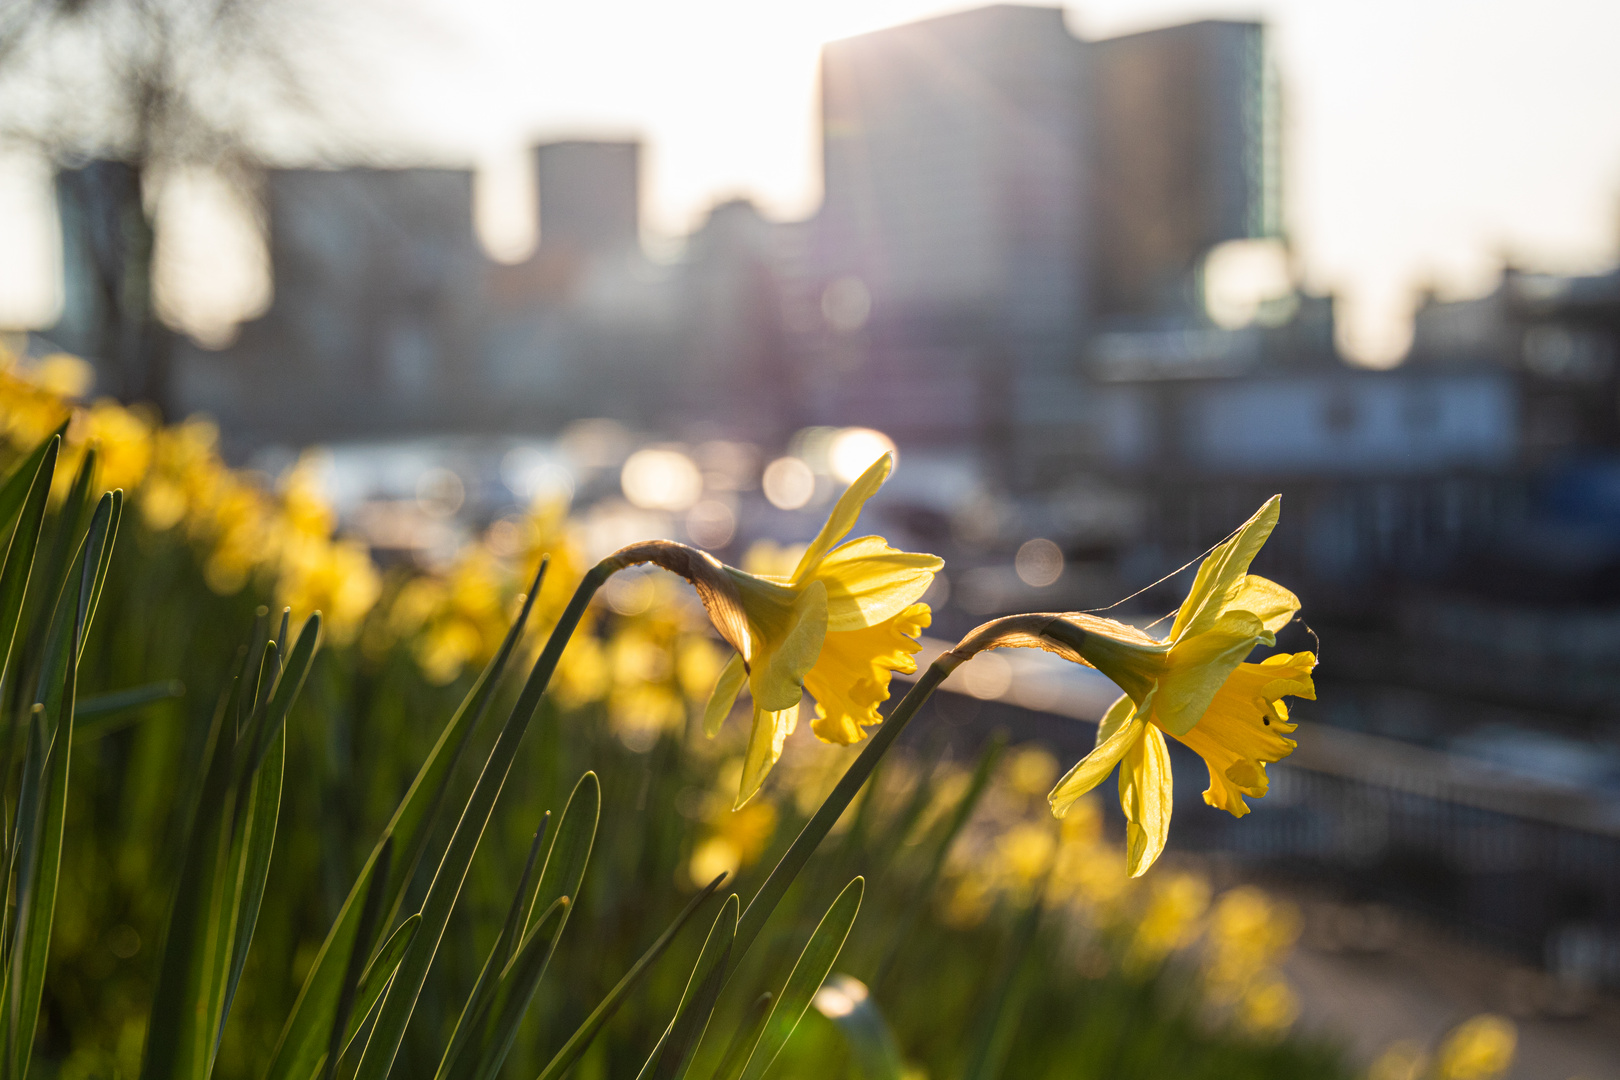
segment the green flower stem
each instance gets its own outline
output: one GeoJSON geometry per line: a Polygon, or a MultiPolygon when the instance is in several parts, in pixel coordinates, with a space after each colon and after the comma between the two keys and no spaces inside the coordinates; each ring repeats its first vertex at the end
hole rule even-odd
{"type": "Polygon", "coordinates": [[[797,876],[913,716],[939,685],[964,659],[953,651],[944,654],[931,665],[896,706],[803,829],[773,870],[742,916],[728,966],[734,971],[797,876]]]}

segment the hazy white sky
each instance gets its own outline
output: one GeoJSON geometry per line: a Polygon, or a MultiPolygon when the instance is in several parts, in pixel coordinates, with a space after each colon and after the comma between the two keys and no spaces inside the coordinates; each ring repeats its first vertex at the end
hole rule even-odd
{"type": "MultiPolygon", "coordinates": [[[[1504,258],[1562,271],[1601,267],[1620,252],[1620,1],[1602,0],[1092,0],[1067,6],[1071,28],[1091,38],[1203,17],[1261,18],[1267,21],[1284,91],[1287,220],[1309,286],[1339,291],[1349,344],[1371,356],[1388,355],[1402,346],[1413,287],[1431,282],[1450,295],[1484,291],[1504,258]]],[[[650,232],[672,237],[687,231],[717,198],[746,193],[781,219],[807,215],[820,199],[815,73],[822,42],[973,4],[918,0],[623,0],[610,4],[544,0],[415,0],[416,14],[378,37],[400,61],[385,63],[363,110],[368,138],[400,152],[482,164],[480,229],[495,252],[520,252],[532,234],[522,150],[530,141],[568,135],[633,133],[647,142],[646,221],[650,232]]]]}

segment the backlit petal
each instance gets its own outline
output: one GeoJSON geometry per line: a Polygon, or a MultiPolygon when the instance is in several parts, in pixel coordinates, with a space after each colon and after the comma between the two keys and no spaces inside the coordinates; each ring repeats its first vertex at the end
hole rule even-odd
{"type": "Polygon", "coordinates": [[[1223,606],[1223,612],[1246,611],[1258,617],[1266,630],[1276,632],[1288,623],[1301,606],[1300,601],[1291,591],[1265,578],[1250,574],[1239,581],[1223,606]]]}
{"type": "Polygon", "coordinates": [[[739,809],[758,793],[767,775],[781,755],[786,738],[795,729],[799,707],[796,703],[789,708],[775,711],[760,709],[756,703],[753,716],[753,725],[745,757],[739,793],[732,809],[739,809]]]}
{"type": "Polygon", "coordinates": [[[1111,707],[1105,722],[1119,710],[1128,710],[1129,719],[1119,725],[1110,737],[1091,751],[1064,776],[1048,796],[1054,816],[1062,817],[1078,799],[1101,783],[1147,730],[1146,708],[1129,706],[1130,698],[1123,698],[1111,707]]]}
{"type": "Polygon", "coordinates": [[[730,659],[722,669],[704,711],[703,726],[706,735],[714,737],[731,711],[738,695],[747,678],[746,667],[740,654],[733,653],[730,659]]]}
{"type": "Polygon", "coordinates": [[[873,626],[894,617],[924,594],[944,562],[935,555],[902,552],[889,546],[883,538],[874,536],[861,538],[842,545],[831,552],[807,576],[807,580],[821,581],[828,591],[828,630],[846,632],[873,626]]]}
{"type": "Polygon", "coordinates": [[[864,728],[882,722],[877,706],[888,698],[891,672],[915,673],[916,669],[915,653],[921,648],[916,638],[931,619],[927,605],[914,604],[892,619],[873,627],[847,632],[829,632],[814,668],[805,678],[805,688],[818,703],[811,730],[823,741],[848,745],[865,737],[864,728]]]}
{"type": "Polygon", "coordinates": [[[1121,763],[1119,779],[1121,806],[1127,820],[1127,868],[1131,877],[1140,876],[1154,863],[1166,844],[1172,809],[1172,788],[1171,767],[1165,742],[1157,727],[1148,725],[1142,737],[1133,743],[1121,763]]]}
{"type": "Polygon", "coordinates": [[[1222,612],[1224,603],[1234,587],[1247,574],[1249,566],[1277,523],[1281,499],[1280,495],[1271,498],[1229,539],[1216,548],[1202,563],[1186,600],[1179,610],[1169,636],[1172,642],[1210,629],[1222,612]]]}
{"type": "Polygon", "coordinates": [[[758,708],[777,712],[797,705],[801,697],[804,678],[814,665],[823,645],[827,628],[825,588],[818,582],[812,582],[798,593],[786,625],[780,632],[763,641],[756,641],[750,680],[750,688],[758,708]]]}
{"type": "Polygon", "coordinates": [[[885,453],[862,473],[839,498],[827,521],[800,559],[791,579],[795,584],[802,583],[833,547],[849,533],[858,518],[864,504],[884,483],[893,467],[893,453],[885,453]]]}
{"type": "Polygon", "coordinates": [[[1176,735],[1184,734],[1196,724],[1228,677],[1258,644],[1268,644],[1275,639],[1250,612],[1234,611],[1226,613],[1210,630],[1183,638],[1170,648],[1165,677],[1161,678],[1154,720],[1165,730],[1176,735]]]}
{"type": "Polygon", "coordinates": [[[1135,705],[1127,695],[1122,695],[1108,709],[1099,723],[1093,746],[1100,746],[1105,742],[1123,725],[1128,721],[1135,710],[1135,705]]]}
{"type": "Polygon", "coordinates": [[[1196,726],[1177,738],[1205,760],[1211,782],[1203,797],[1206,803],[1240,817],[1249,812],[1243,796],[1262,797],[1270,788],[1264,766],[1288,756],[1297,744],[1287,736],[1296,730],[1280,697],[1287,695],[1314,698],[1314,687],[1310,673],[1316,657],[1308,652],[1276,655],[1259,664],[1241,663],[1224,685],[1196,726]]]}

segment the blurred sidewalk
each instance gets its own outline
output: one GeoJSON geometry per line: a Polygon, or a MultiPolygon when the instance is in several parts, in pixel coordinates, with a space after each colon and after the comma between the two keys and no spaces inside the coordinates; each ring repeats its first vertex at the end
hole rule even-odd
{"type": "MultiPolygon", "coordinates": [[[[1456,940],[1443,929],[1382,907],[1349,907],[1300,894],[1292,897],[1306,911],[1306,931],[1285,969],[1302,1000],[1301,1030],[1318,1032],[1348,1044],[1362,1064],[1370,1064],[1390,1043],[1409,1038],[1431,1050],[1452,1025],[1485,1011],[1508,1015],[1519,1028],[1518,1056],[1511,1080],[1620,1080],[1620,1000],[1556,982],[1497,953],[1456,940]]],[[[1273,892],[1286,896],[1290,890],[1267,884],[1273,892]]]]}

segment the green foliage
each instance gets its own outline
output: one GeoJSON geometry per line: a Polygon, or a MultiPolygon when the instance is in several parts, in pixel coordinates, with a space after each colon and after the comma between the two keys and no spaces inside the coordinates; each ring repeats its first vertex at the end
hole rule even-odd
{"type": "MultiPolygon", "coordinates": [[[[938,901],[950,856],[994,778],[998,746],[954,789],[930,768],[877,768],[929,687],[926,678],[821,800],[780,799],[737,876],[692,883],[701,832],[742,820],[705,811],[731,747],[686,725],[647,742],[616,737],[601,704],[562,708],[547,687],[603,576],[588,574],[519,687],[510,670],[531,652],[534,585],[495,657],[478,677],[436,688],[402,648],[369,654],[356,642],[320,648],[321,619],[272,627],[258,593],[214,594],[183,535],[121,526],[122,495],[98,495],[95,452],[88,452],[52,507],[60,440],[53,435],[0,481],[0,702],[6,726],[1,1080],[35,1074],[296,1080],[370,1078],[561,1080],[563,1076],[698,1080],[897,1075],[901,1059],[936,1076],[1342,1076],[1331,1052],[1287,1041],[1259,1043],[1202,1022],[1187,974],[1172,963],[1143,972],[1081,970],[1061,919],[1038,904],[1002,905],[971,926],[944,919],[938,901]],[[873,1002],[856,1018],[881,1034],[864,1052],[809,1005],[836,965],[870,984],[873,1002]]],[[[581,632],[611,634],[612,615],[581,632]]]]}

